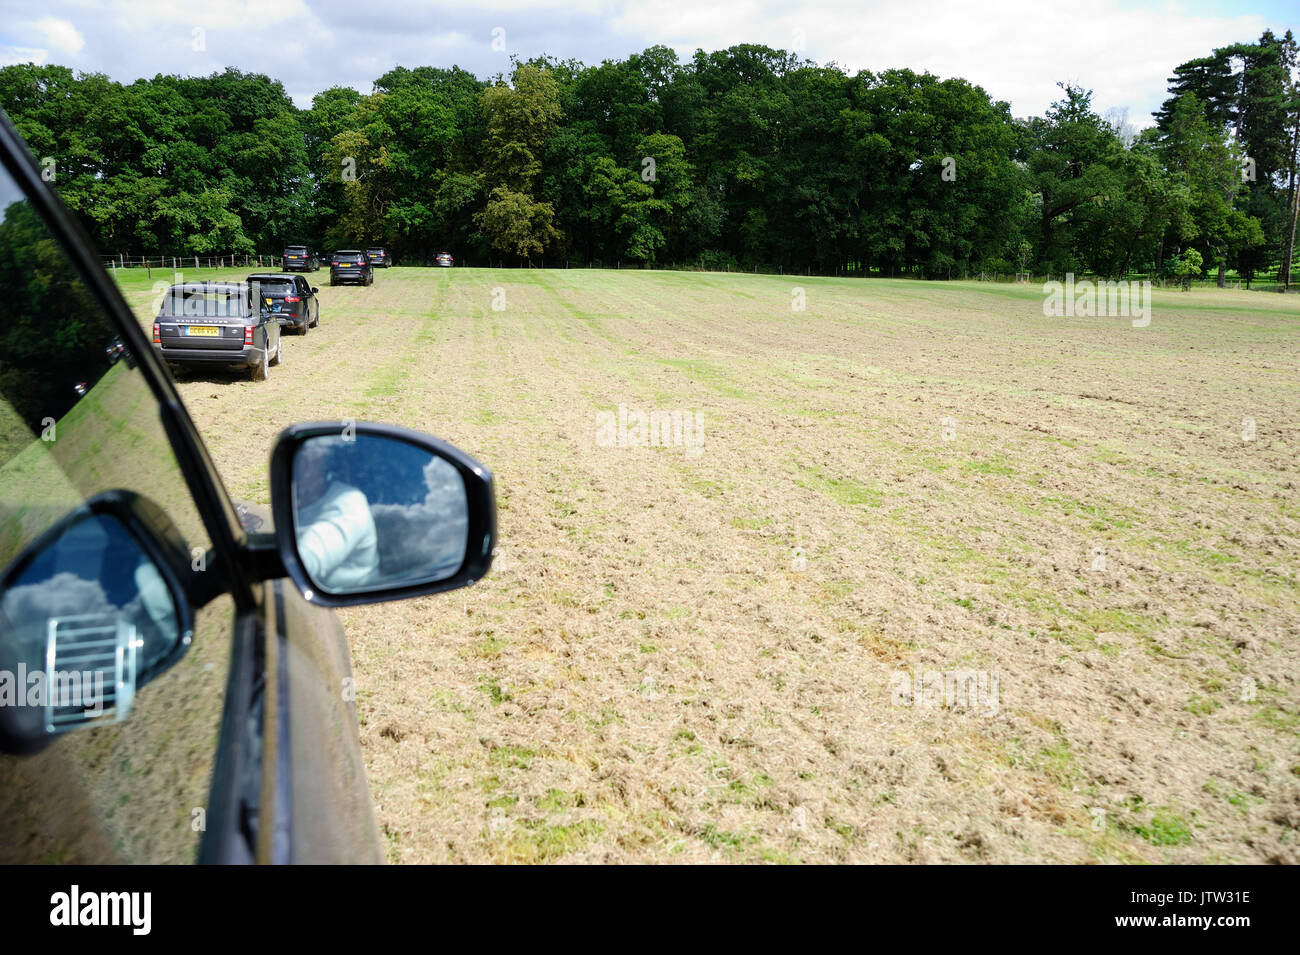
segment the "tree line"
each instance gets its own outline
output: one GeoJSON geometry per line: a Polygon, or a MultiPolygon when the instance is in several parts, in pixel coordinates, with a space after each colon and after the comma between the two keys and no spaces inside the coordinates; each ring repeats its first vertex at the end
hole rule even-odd
{"type": "Polygon", "coordinates": [[[384,244],[400,261],[427,260],[442,249],[474,261],[664,265],[943,277],[980,272],[1214,274],[1289,274],[1297,211],[1300,93],[1296,40],[1269,32],[1253,43],[1228,45],[1176,68],[1155,124],[1135,135],[1123,116],[1099,115],[1088,90],[1067,83],[1044,115],[1019,119],[977,85],[904,69],[853,73],[755,44],[696,54],[686,62],[662,45],[596,66],[545,57],[513,62],[509,73],[485,81],[458,67],[398,67],[377,78],[369,95],[342,86],[325,90],[300,110],[275,79],[232,69],[205,77],[157,76],[127,84],[53,65],[17,65],[0,68],[0,103],[41,160],[49,177],[104,250],[177,255],[272,252],[294,242],[324,249],[384,244]]]}

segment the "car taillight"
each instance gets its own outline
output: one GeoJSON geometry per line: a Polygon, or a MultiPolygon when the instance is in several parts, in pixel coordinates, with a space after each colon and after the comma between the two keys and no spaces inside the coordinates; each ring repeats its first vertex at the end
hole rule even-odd
{"type": "Polygon", "coordinates": [[[253,340],[254,326],[245,326],[244,331],[244,345],[253,345],[253,340]]]}
{"type": "Polygon", "coordinates": [[[285,296],[284,301],[289,302],[296,303],[300,301],[300,296],[285,296]]]}
{"type": "Polygon", "coordinates": [[[159,344],[161,343],[160,336],[160,323],[155,322],[153,325],[153,343],[159,344]]]}

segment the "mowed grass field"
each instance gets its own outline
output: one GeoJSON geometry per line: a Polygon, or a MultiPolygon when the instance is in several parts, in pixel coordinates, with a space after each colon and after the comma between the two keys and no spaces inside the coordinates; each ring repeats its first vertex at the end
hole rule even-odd
{"type": "MultiPolygon", "coordinates": [[[[302,338],[285,337],[284,363],[262,384],[231,374],[180,373],[180,388],[235,497],[267,503],[267,459],[274,436],[289,422],[325,418],[387,421],[430,432],[476,455],[497,476],[500,548],[491,576],[465,592],[343,612],[357,675],[362,744],[392,862],[576,861],[977,862],[1300,862],[1300,589],[1300,297],[1238,292],[1159,292],[1149,328],[1122,318],[1044,318],[1041,287],[681,273],[399,268],[380,272],[373,288],[321,286],[321,325],[302,338]],[[626,409],[699,414],[702,447],[609,447],[597,441],[597,413],[626,409]],[[900,679],[962,671],[997,680],[977,704],[899,696],[900,679]]],[[[142,321],[149,321],[149,282],[133,275],[122,286],[142,321]]]]}

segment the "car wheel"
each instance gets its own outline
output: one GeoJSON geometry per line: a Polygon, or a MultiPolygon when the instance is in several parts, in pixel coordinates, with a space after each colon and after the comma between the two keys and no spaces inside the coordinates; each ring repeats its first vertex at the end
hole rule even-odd
{"type": "Polygon", "coordinates": [[[264,349],[261,361],[253,365],[250,370],[252,381],[266,381],[269,376],[269,350],[264,349]]]}
{"type": "Polygon", "coordinates": [[[317,310],[313,319],[310,324],[310,327],[317,327],[319,323],[319,314],[318,310],[317,310]]]}
{"type": "Polygon", "coordinates": [[[283,335],[277,338],[277,348],[274,358],[268,363],[271,365],[278,366],[282,364],[282,357],[283,335]]]}

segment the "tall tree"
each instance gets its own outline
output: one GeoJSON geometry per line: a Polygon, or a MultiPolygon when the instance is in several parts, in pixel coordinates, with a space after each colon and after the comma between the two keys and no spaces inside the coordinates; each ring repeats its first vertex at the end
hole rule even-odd
{"type": "Polygon", "coordinates": [[[563,238],[554,225],[554,210],[550,203],[535,198],[545,147],[562,118],[558,83],[548,70],[522,63],[514,70],[510,86],[502,82],[485,89],[481,99],[486,128],[482,180],[489,199],[476,221],[494,249],[530,261],[563,238]]]}

